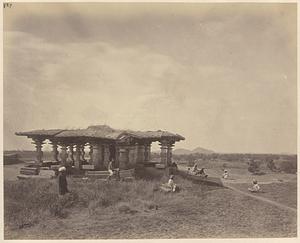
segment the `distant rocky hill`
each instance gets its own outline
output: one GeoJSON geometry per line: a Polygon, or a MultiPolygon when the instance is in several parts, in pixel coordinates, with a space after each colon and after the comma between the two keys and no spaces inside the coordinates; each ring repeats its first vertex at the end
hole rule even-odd
{"type": "Polygon", "coordinates": [[[186,154],[198,153],[207,154],[215,153],[214,151],[206,149],[199,147],[196,148],[192,150],[185,149],[181,148],[175,149],[173,152],[173,154],[177,155],[186,154]]]}

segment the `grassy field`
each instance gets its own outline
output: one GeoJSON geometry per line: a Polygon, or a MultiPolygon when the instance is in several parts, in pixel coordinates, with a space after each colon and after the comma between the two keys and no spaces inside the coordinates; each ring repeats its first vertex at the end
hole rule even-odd
{"type": "MultiPolygon", "coordinates": [[[[113,182],[93,181],[85,182],[81,179],[69,178],[69,188],[73,192],[61,198],[57,196],[57,181],[50,180],[5,181],[4,187],[5,239],[107,239],[130,238],[207,238],[252,237],[296,237],[296,215],[271,205],[234,192],[228,189],[198,184],[176,177],[175,179],[182,189],[179,193],[167,194],[158,190],[160,183],[165,182],[166,178],[159,180],[138,180],[131,182],[113,182]]],[[[295,193],[285,193],[283,203],[294,205],[295,199],[295,193]]],[[[272,199],[276,193],[265,194],[272,199]]],[[[284,186],[279,192],[285,192],[284,186]]]]}
{"type": "MultiPolygon", "coordinates": [[[[68,178],[69,186],[71,193],[63,197],[58,197],[57,180],[32,180],[20,181],[16,180],[17,173],[24,163],[4,166],[4,233],[5,239],[99,239],[154,238],[229,238],[252,237],[295,237],[297,230],[295,213],[225,188],[196,184],[176,176],[175,181],[181,188],[180,193],[170,194],[163,193],[158,189],[160,184],[168,180],[160,175],[156,169],[149,168],[143,180],[136,180],[132,182],[116,182],[90,181],[86,182],[79,178],[68,178]]],[[[261,168],[265,175],[255,176],[261,184],[263,191],[259,196],[293,208],[297,206],[297,174],[277,173],[272,172],[263,164],[261,168]]],[[[218,161],[202,161],[197,164],[201,167],[205,167],[207,172],[211,176],[218,176],[222,175],[224,164],[229,171],[233,187],[246,192],[254,176],[246,170],[248,166],[245,162],[216,160],[218,161]]],[[[25,161],[34,160],[33,152],[21,153],[21,158],[25,161]]]]}
{"type": "MultiPolygon", "coordinates": [[[[273,183],[260,185],[262,192],[258,194],[257,195],[271,200],[282,204],[293,208],[297,208],[297,183],[295,180],[294,182],[278,183],[273,183]]],[[[235,188],[237,188],[247,192],[248,185],[246,184],[234,184],[235,188]]]]}

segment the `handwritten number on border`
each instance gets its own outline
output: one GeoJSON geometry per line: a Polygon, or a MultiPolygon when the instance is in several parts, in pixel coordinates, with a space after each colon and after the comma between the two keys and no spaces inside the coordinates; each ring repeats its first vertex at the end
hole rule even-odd
{"type": "Polygon", "coordinates": [[[11,8],[12,7],[12,3],[3,3],[3,8],[11,8]]]}

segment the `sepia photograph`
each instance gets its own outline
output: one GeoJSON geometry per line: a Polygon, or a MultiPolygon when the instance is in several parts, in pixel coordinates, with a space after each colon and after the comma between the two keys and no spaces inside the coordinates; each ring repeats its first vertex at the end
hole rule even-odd
{"type": "Polygon", "coordinates": [[[28,240],[205,239],[270,238],[297,239],[297,2],[210,2],[18,2],[8,1],[3,3],[3,174],[3,234],[5,240],[28,240]]]}

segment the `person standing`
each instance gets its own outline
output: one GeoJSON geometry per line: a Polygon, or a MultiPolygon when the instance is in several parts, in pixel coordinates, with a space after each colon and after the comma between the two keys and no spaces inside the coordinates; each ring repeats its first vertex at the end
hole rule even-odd
{"type": "Polygon", "coordinates": [[[69,192],[67,185],[66,172],[66,167],[60,167],[58,171],[59,171],[58,181],[59,189],[59,195],[64,195],[69,192]]]}

